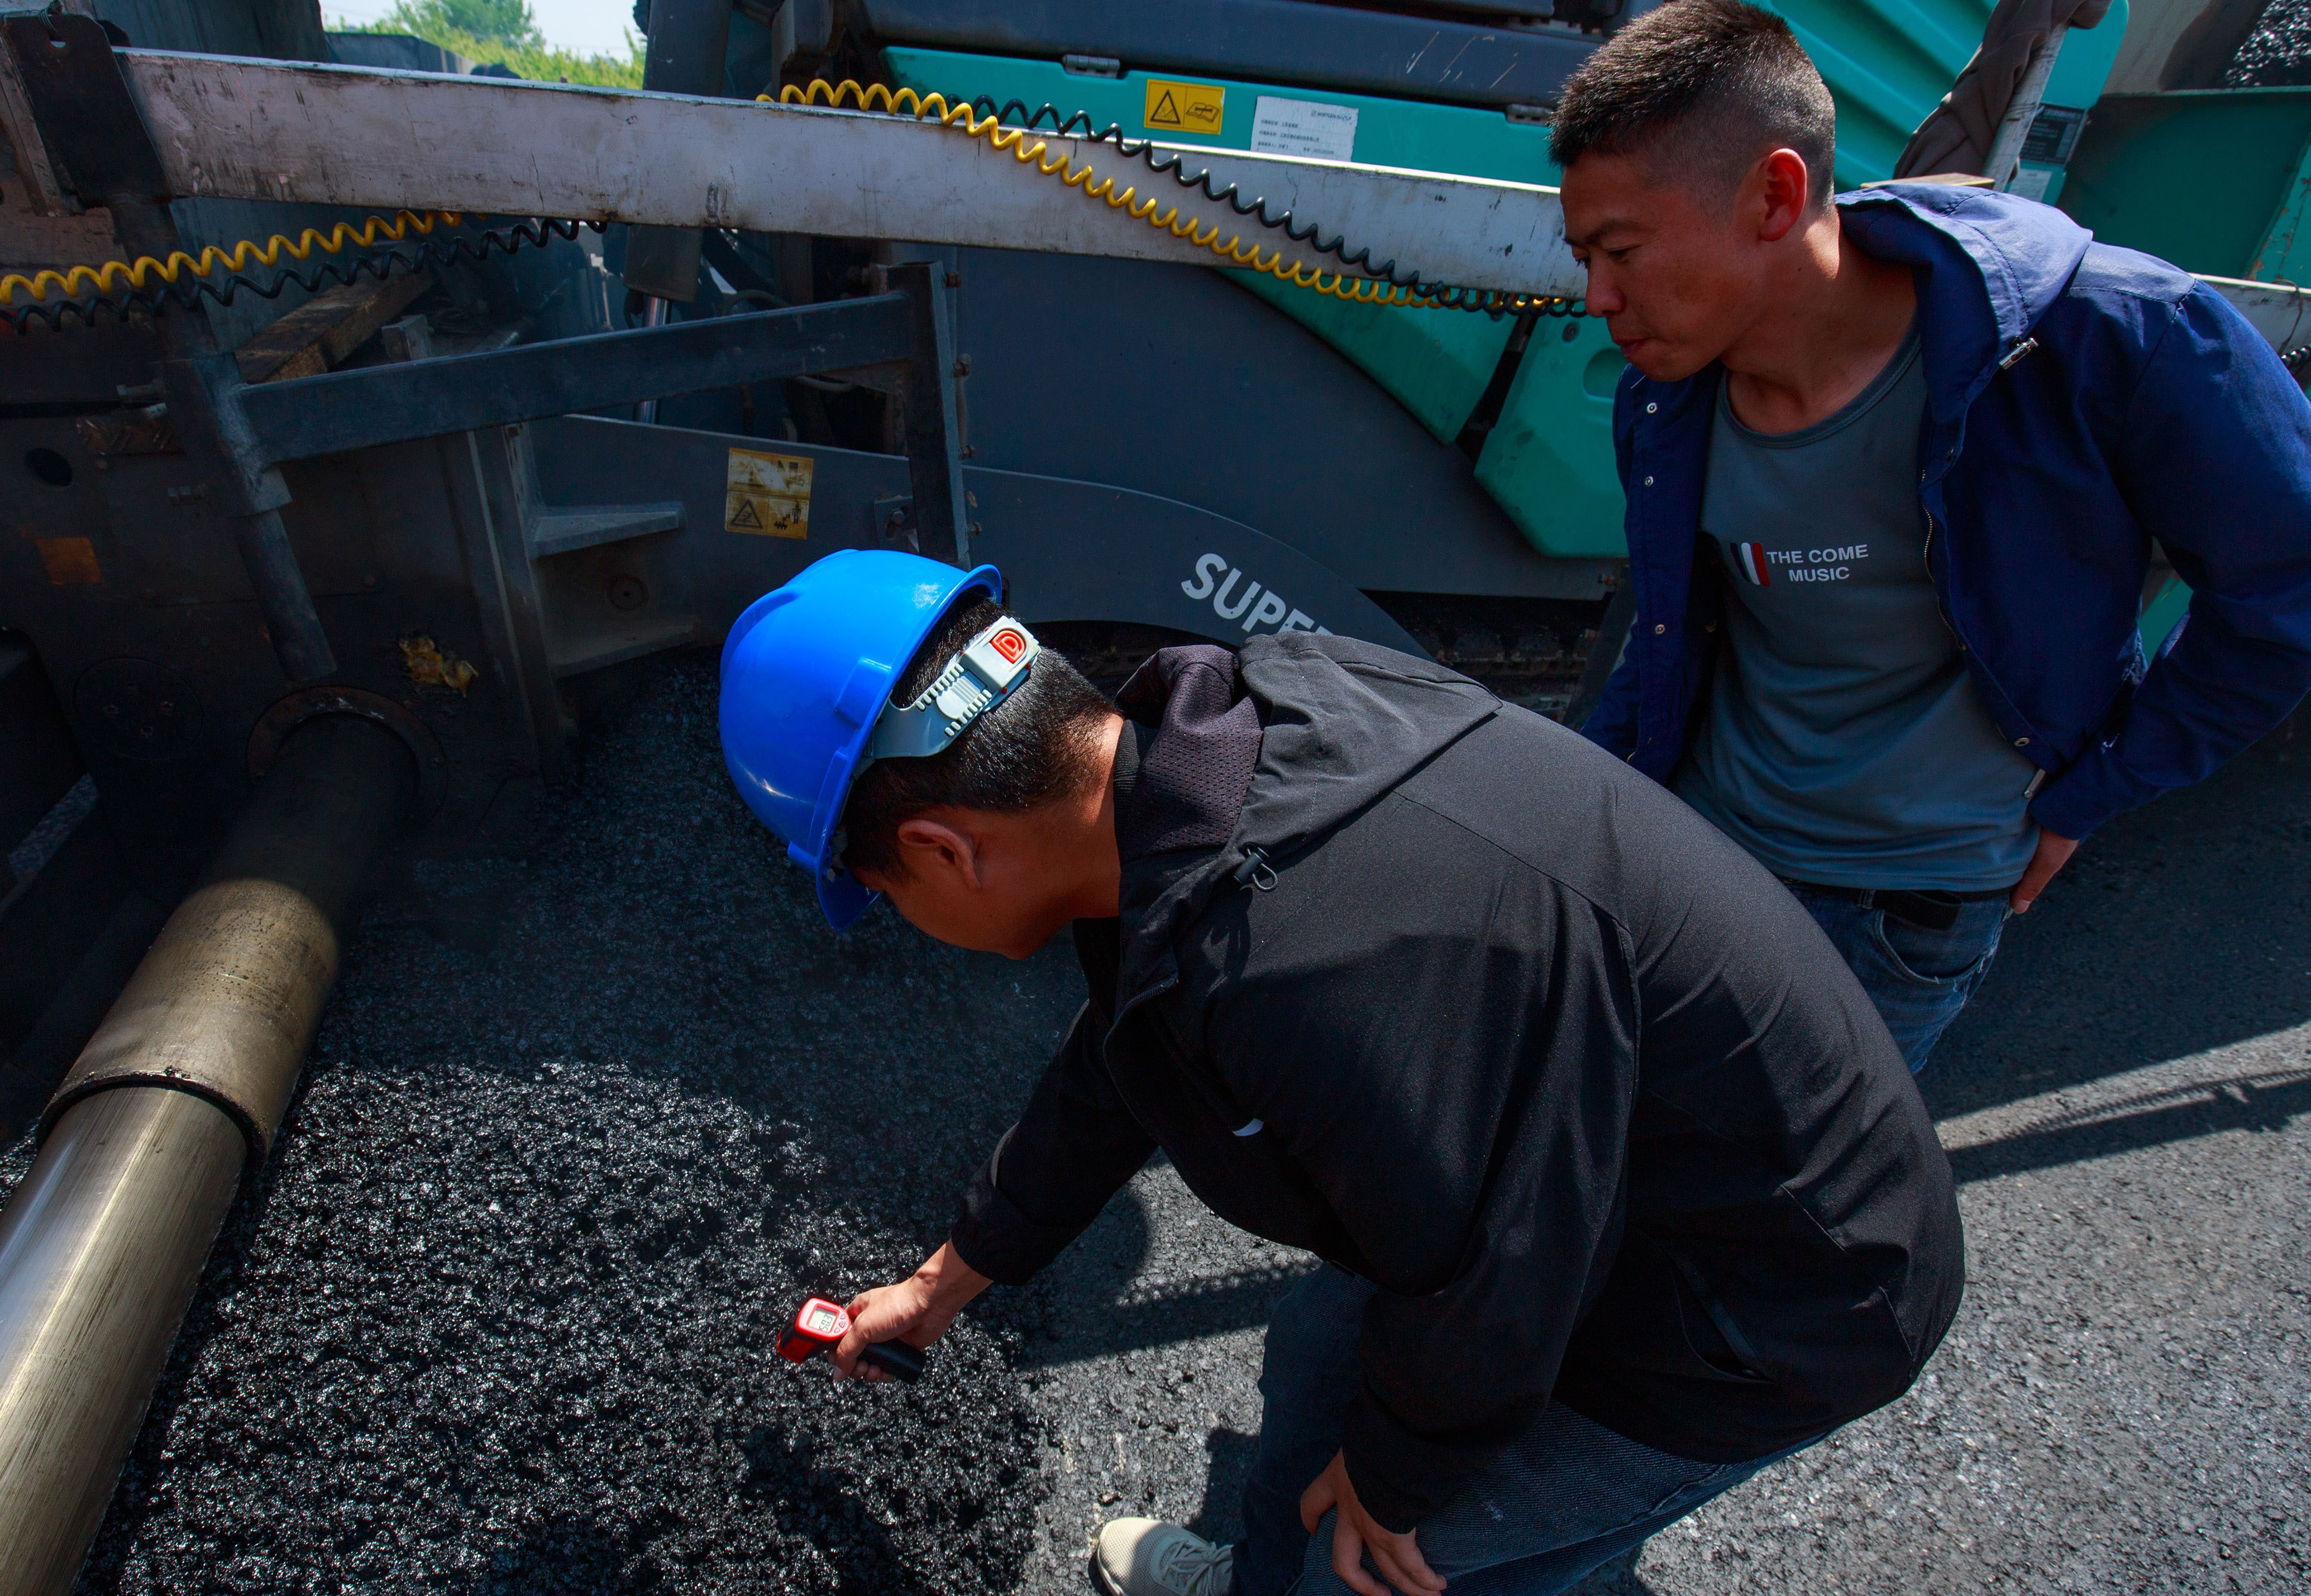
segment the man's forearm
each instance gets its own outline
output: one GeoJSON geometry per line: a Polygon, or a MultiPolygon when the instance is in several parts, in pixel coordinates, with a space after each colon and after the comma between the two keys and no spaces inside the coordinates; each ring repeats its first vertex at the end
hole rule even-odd
{"type": "Polygon", "coordinates": [[[990,1278],[969,1266],[948,1241],[917,1269],[914,1278],[925,1289],[927,1313],[946,1321],[993,1283],[990,1278]]]}

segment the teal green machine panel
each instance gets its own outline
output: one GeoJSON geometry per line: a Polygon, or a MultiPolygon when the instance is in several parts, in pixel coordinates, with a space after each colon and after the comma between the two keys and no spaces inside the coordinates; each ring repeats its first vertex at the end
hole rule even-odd
{"type": "Polygon", "coordinates": [[[1251,273],[1234,273],[1243,287],[1321,336],[1382,385],[1435,436],[1449,442],[1459,435],[1496,371],[1511,330],[1508,320],[1482,313],[1360,305],[1251,273]]]}
{"type": "MultiPolygon", "coordinates": [[[[1019,100],[1031,113],[1047,103],[1063,118],[1081,110],[1097,131],[1114,125],[1133,139],[1153,136],[1175,144],[1249,148],[1262,97],[1347,109],[1356,114],[1349,158],[1361,162],[1529,182],[1554,181],[1544,126],[1510,122],[1496,111],[1165,74],[1127,73],[1112,79],[1075,74],[1051,62],[893,48],[887,54],[894,81],[922,93],[937,92],[953,100],[1019,100]],[[1164,112],[1165,84],[1181,82],[1220,96],[1220,129],[1206,136],[1147,118],[1164,112]]],[[[1361,306],[1253,274],[1238,272],[1243,285],[1316,333],[1382,386],[1437,437],[1456,438],[1491,378],[1511,330],[1504,320],[1480,314],[1361,306]]]]}
{"type": "Polygon", "coordinates": [[[1623,527],[1624,501],[1610,440],[1614,393],[1626,362],[1607,336],[1601,319],[1544,320],[1535,329],[1497,421],[1477,463],[1476,477],[1540,553],[1560,557],[1620,558],[1626,553],[1623,527]]]}
{"type": "Polygon", "coordinates": [[[2142,250],[2195,272],[2271,281],[2299,281],[2311,273],[2311,231],[2301,228],[2307,193],[2311,193],[2311,88],[2291,87],[2113,96],[2097,108],[2073,158],[2064,208],[2104,240],[2142,250]]]}
{"type": "MultiPolygon", "coordinates": [[[[1048,62],[894,48],[888,52],[894,80],[923,93],[1052,106],[1062,118],[1081,109],[1098,129],[1114,124],[1129,135],[1215,147],[1249,148],[1260,98],[1271,95],[1356,110],[1351,157],[1361,162],[1543,184],[1556,181],[1546,127],[1489,110],[1209,79],[1187,80],[1223,92],[1219,133],[1200,137],[1147,120],[1170,75],[1130,73],[1112,80],[1073,74],[1048,62]]],[[[1615,556],[1622,552],[1621,501],[1609,445],[1610,396],[1621,362],[1600,322],[1550,318],[1536,331],[1499,422],[1477,467],[1477,477],[1539,552],[1560,556],[1615,556]]],[[[1307,327],[1364,371],[1442,440],[1457,438],[1493,376],[1512,328],[1507,318],[1463,311],[1358,305],[1252,273],[1232,273],[1247,290],[1307,327]]]]}

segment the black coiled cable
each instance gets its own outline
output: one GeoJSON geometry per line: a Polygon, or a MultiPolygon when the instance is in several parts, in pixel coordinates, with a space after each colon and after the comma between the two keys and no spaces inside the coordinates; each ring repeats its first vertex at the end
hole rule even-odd
{"type": "Polygon", "coordinates": [[[1348,252],[1344,234],[1336,234],[1329,244],[1321,240],[1319,224],[1295,225],[1291,211],[1270,217],[1264,199],[1243,200],[1236,185],[1216,188],[1214,174],[1208,169],[1190,177],[1184,170],[1184,153],[1159,154],[1154,139],[1131,139],[1117,123],[1094,130],[1088,113],[1079,110],[1064,116],[1049,101],[1031,112],[1017,98],[998,104],[993,97],[981,95],[971,103],[974,115],[994,117],[1002,126],[1047,129],[1055,135],[1112,144],[1122,156],[1138,159],[1153,171],[1172,177],[1181,187],[1198,189],[1210,201],[1226,204],[1236,215],[1251,217],[1294,243],[1331,257],[1361,275],[1418,294],[1430,307],[1498,314],[1527,310],[1555,318],[1585,316],[1584,302],[1575,299],[1522,296],[1500,292],[1423,284],[1417,272],[1400,272],[1393,258],[1374,266],[1368,249],[1348,252]]]}

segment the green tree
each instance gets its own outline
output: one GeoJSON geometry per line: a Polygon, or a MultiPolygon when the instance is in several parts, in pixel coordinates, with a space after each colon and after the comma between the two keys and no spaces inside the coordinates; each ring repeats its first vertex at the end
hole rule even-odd
{"type": "Polygon", "coordinates": [[[500,65],[524,79],[637,89],[642,83],[645,40],[629,31],[625,55],[582,56],[546,44],[525,0],[397,0],[396,7],[379,21],[358,25],[339,21],[333,24],[335,31],[415,35],[479,63],[500,65]]]}
{"type": "Polygon", "coordinates": [[[527,0],[398,0],[384,22],[393,31],[423,36],[448,31],[522,48],[539,49],[545,44],[527,0]]]}

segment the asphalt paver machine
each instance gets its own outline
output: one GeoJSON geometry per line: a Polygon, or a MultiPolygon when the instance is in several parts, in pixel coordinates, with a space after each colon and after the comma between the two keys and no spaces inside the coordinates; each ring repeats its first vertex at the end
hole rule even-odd
{"type": "MultiPolygon", "coordinates": [[[[69,1588],[237,1183],[268,1154],[368,876],[390,854],[519,851],[547,787],[575,773],[586,695],[632,660],[717,642],[745,604],[833,548],[895,547],[1006,569],[1023,615],[1094,662],[1167,638],[1328,629],[1438,655],[1542,709],[1578,717],[1628,626],[1609,420],[1621,357],[1583,305],[1546,155],[1549,109],[1561,82],[1646,0],[1564,0],[1539,13],[1459,0],[1334,5],[1313,0],[655,0],[644,92],[519,82],[411,40],[327,35],[312,0],[73,0],[0,15],[0,1111],[43,1139],[0,1229],[0,1592],[69,1588]]],[[[2292,287],[2311,90],[2217,87],[2261,6],[2178,0],[2131,23],[2123,0],[2096,26],[2051,37],[2010,108],[1990,178],[2210,274],[2294,362],[2305,306],[2292,287]],[[2178,174],[2241,140],[2219,182],[2185,194],[2178,174]]],[[[1839,98],[1842,182],[1882,180],[1984,34],[1979,0],[1792,0],[1784,6],[1839,98]]],[[[2145,632],[2169,625],[2183,596],[2154,583],[2145,632]]]]}

